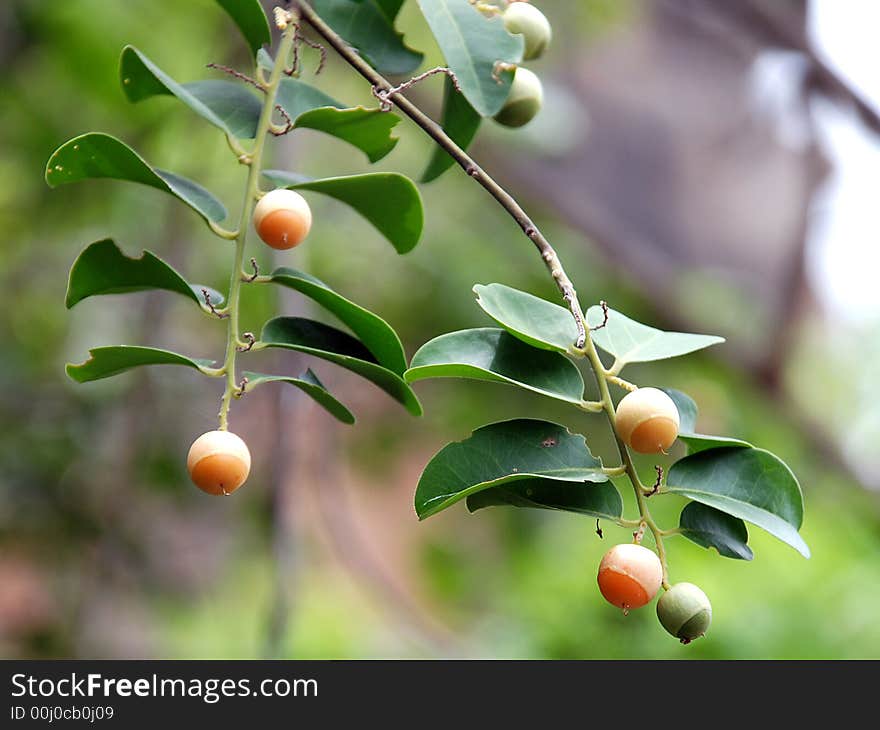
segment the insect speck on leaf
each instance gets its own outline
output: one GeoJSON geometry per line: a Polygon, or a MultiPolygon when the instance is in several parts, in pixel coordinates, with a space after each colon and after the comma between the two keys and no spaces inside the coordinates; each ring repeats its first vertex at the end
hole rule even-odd
{"type": "Polygon", "coordinates": [[[552,437],[546,437],[542,442],[542,446],[546,448],[553,447],[557,445],[557,440],[552,437]]]}

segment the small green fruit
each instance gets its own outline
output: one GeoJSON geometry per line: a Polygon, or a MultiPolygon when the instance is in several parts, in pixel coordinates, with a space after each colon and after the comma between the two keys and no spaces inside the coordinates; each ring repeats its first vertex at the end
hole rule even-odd
{"type": "Polygon", "coordinates": [[[523,34],[525,45],[523,59],[528,60],[539,58],[550,44],[552,37],[552,28],[546,16],[539,10],[527,2],[512,2],[503,13],[505,28],[512,34],[523,34]]]}
{"type": "Polygon", "coordinates": [[[662,595],[657,604],[657,614],[662,625],[670,634],[680,639],[683,644],[689,643],[693,640],[704,635],[711,624],[712,610],[708,597],[701,589],[692,583],[682,582],[674,585],[662,595]]]}
{"type": "Polygon", "coordinates": [[[543,88],[538,76],[528,69],[520,67],[516,70],[507,100],[502,108],[494,117],[495,121],[505,126],[514,127],[520,127],[531,121],[539,112],[543,103],[543,88]]]}

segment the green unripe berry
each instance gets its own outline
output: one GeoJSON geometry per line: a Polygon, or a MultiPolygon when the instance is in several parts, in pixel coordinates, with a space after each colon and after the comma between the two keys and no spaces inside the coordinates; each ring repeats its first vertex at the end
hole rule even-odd
{"type": "Polygon", "coordinates": [[[661,624],[672,635],[680,639],[683,644],[689,643],[693,640],[704,635],[711,624],[712,610],[708,597],[701,589],[692,583],[682,582],[674,585],[660,598],[657,604],[657,614],[661,624]]]}
{"type": "Polygon", "coordinates": [[[517,67],[508,97],[503,107],[494,117],[495,121],[505,126],[514,127],[521,127],[533,119],[541,109],[543,102],[543,88],[538,76],[528,69],[517,67]]]}
{"type": "Polygon", "coordinates": [[[534,6],[526,2],[512,2],[503,13],[505,28],[512,34],[522,34],[525,42],[523,60],[531,60],[541,57],[552,40],[552,28],[546,16],[534,6]]]}

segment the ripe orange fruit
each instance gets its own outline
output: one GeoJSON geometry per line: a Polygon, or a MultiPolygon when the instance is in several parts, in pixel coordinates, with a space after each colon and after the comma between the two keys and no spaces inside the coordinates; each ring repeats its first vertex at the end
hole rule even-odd
{"type": "Polygon", "coordinates": [[[680,423],[678,410],[672,399],[664,392],[656,388],[647,387],[638,389],[626,395],[618,404],[615,416],[615,428],[622,441],[639,453],[654,453],[665,452],[677,438],[680,423]]]}
{"type": "Polygon", "coordinates": [[[308,235],[312,222],[312,216],[310,208],[304,197],[295,191],[279,188],[266,193],[256,204],[253,215],[254,226],[260,238],[270,247],[281,250],[289,249],[299,244],[308,235]]]}
{"type": "Polygon", "coordinates": [[[660,588],[662,581],[662,567],[658,556],[651,550],[636,544],[619,544],[610,549],[603,557],[600,563],[598,573],[598,584],[603,597],[610,603],[626,611],[643,606],[652,600],[660,588]]]}
{"type": "Polygon", "coordinates": [[[190,476],[195,485],[207,493],[213,495],[230,494],[241,486],[247,478],[251,467],[251,456],[246,444],[240,437],[227,431],[216,430],[205,433],[194,441],[188,453],[187,466],[190,476]]]}

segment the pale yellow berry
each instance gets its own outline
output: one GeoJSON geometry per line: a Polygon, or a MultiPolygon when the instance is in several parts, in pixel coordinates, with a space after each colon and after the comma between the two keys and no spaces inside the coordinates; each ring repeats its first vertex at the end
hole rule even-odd
{"type": "Polygon", "coordinates": [[[525,42],[523,60],[531,60],[541,57],[552,40],[552,28],[546,16],[534,6],[526,2],[514,2],[509,5],[503,14],[505,28],[512,34],[522,34],[525,42]]]}
{"type": "Polygon", "coordinates": [[[543,88],[540,80],[536,74],[525,68],[518,66],[507,99],[500,111],[494,116],[495,121],[505,126],[518,127],[525,125],[537,115],[543,104],[543,88]]]}

